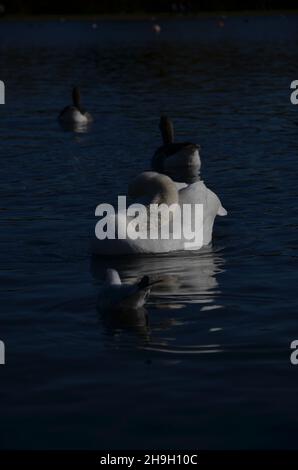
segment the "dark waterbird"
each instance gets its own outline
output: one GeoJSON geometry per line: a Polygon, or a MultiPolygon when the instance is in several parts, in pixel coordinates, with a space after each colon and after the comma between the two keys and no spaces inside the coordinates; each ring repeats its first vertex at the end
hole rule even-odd
{"type": "Polygon", "coordinates": [[[79,87],[75,86],[72,91],[72,97],[73,105],[66,106],[59,114],[59,120],[64,123],[69,124],[86,124],[89,122],[93,121],[91,114],[84,109],[81,104],[81,95],[79,87]]]}
{"type": "Polygon", "coordinates": [[[164,173],[170,176],[177,170],[185,171],[186,169],[193,168],[198,172],[201,166],[201,162],[199,152],[200,146],[197,144],[189,142],[174,142],[174,128],[173,123],[166,115],[161,115],[159,126],[164,144],[156,150],[152,160],[152,169],[158,172],[164,173]]]}

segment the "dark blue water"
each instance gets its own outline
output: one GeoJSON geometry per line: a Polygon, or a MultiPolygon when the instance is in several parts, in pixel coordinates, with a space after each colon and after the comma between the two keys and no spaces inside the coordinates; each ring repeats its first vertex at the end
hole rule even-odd
{"type": "Polygon", "coordinates": [[[298,109],[290,103],[290,83],[297,78],[298,16],[226,18],[224,27],[219,27],[216,18],[161,22],[161,35],[154,35],[150,21],[100,22],[94,29],[91,22],[0,23],[0,79],[6,83],[6,104],[0,107],[1,159],[1,232],[1,321],[0,338],[6,345],[6,366],[0,366],[1,448],[281,448],[297,448],[298,417],[296,411],[298,368],[290,364],[290,342],[298,337],[297,310],[297,160],[298,109]],[[160,112],[167,112],[175,121],[178,139],[198,141],[202,147],[202,178],[219,196],[230,215],[216,221],[213,245],[198,253],[148,257],[92,258],[88,245],[96,223],[94,212],[99,202],[113,202],[118,194],[125,194],[129,180],[148,167],[152,154],[160,142],[158,123],[160,112]],[[165,276],[166,282],[153,291],[146,310],[123,324],[108,324],[96,311],[96,296],[107,266],[118,269],[125,280],[137,279],[144,273],[165,276]],[[56,120],[57,113],[69,102],[72,85],[81,85],[85,106],[96,118],[89,133],[63,132],[56,120]]]}

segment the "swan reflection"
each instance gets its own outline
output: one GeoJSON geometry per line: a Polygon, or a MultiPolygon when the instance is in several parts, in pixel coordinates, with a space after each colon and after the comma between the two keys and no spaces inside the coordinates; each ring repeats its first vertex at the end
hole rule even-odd
{"type": "Polygon", "coordinates": [[[181,253],[171,256],[167,255],[130,257],[113,257],[105,258],[92,256],[91,271],[94,278],[102,283],[106,269],[112,267],[118,270],[125,282],[132,283],[146,275],[150,276],[150,280],[158,280],[159,282],[152,286],[151,294],[147,303],[147,309],[136,310],[119,315],[115,312],[112,316],[106,312],[99,312],[106,327],[116,330],[131,329],[151,341],[154,332],[167,330],[184,322],[178,314],[179,309],[184,309],[187,305],[198,304],[200,308],[196,311],[218,308],[216,300],[220,292],[217,277],[224,269],[224,260],[221,254],[214,252],[211,246],[197,252],[189,254],[181,253]]]}
{"type": "Polygon", "coordinates": [[[148,311],[144,307],[136,309],[130,309],[125,311],[121,310],[117,310],[109,311],[98,308],[97,309],[99,315],[103,325],[104,325],[106,333],[113,336],[121,336],[122,331],[134,333],[141,338],[146,342],[150,340],[150,328],[148,311]]]}

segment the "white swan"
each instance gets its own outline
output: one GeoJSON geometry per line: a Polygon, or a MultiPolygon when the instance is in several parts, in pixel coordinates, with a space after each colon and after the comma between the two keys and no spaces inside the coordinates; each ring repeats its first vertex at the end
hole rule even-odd
{"type": "Polygon", "coordinates": [[[132,284],[123,284],[117,271],[113,269],[107,269],[105,282],[99,293],[97,303],[97,308],[104,310],[134,310],[143,307],[150,292],[150,288],[153,283],[150,283],[149,276],[143,276],[139,282],[132,284]]]}
{"type": "Polygon", "coordinates": [[[159,126],[163,141],[163,145],[157,149],[152,159],[152,169],[155,171],[171,175],[173,171],[182,171],[190,167],[195,167],[198,174],[201,166],[201,161],[199,153],[200,146],[196,144],[188,142],[174,142],[174,129],[172,121],[166,116],[162,115],[161,117],[159,126]]]}
{"type": "MultiPolygon", "coordinates": [[[[173,204],[177,209],[182,208],[183,204],[190,204],[193,208],[195,204],[203,204],[203,228],[203,237],[202,244],[207,245],[211,242],[213,225],[216,215],[224,216],[228,213],[223,207],[218,197],[212,191],[207,188],[202,180],[189,185],[181,183],[176,183],[168,176],[154,172],[143,172],[129,185],[129,195],[135,199],[147,205],[152,204],[171,206],[173,204]]],[[[102,239],[94,238],[92,245],[92,252],[98,254],[104,254],[108,255],[117,254],[144,253],[164,253],[191,249],[195,249],[185,245],[190,241],[185,238],[183,232],[177,239],[173,236],[168,239],[162,239],[159,232],[158,239],[152,239],[149,235],[147,213],[146,216],[140,225],[141,229],[140,233],[141,237],[135,239],[128,236],[124,239],[117,238],[113,239],[106,238],[102,239]]],[[[116,236],[120,226],[122,233],[125,232],[129,224],[134,222],[133,218],[121,213],[110,217],[108,222],[116,224],[116,236]]],[[[194,228],[194,211],[186,222],[194,228]]],[[[172,225],[172,236],[175,232],[176,228],[172,225]]],[[[163,223],[158,220],[159,226],[163,223]]]]}
{"type": "Polygon", "coordinates": [[[85,124],[89,123],[93,121],[91,114],[84,109],[81,105],[81,98],[80,91],[78,87],[74,87],[72,93],[73,105],[67,106],[61,111],[59,115],[59,119],[62,124],[76,125],[77,124],[85,124]]]}

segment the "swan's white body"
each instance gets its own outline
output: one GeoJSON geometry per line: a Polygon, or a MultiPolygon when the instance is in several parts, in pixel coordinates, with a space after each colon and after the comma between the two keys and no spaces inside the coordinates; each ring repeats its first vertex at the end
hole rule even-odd
{"type": "MultiPolygon", "coordinates": [[[[203,204],[203,241],[202,245],[208,245],[212,239],[212,231],[215,217],[218,215],[222,216],[227,214],[216,194],[207,188],[202,180],[189,185],[182,183],[176,183],[167,176],[154,172],[144,172],[135,179],[129,188],[130,195],[137,199],[147,197],[151,203],[159,204],[163,203],[167,205],[176,204],[182,208],[183,204],[203,204]]],[[[106,238],[102,240],[95,238],[92,243],[92,252],[98,254],[120,254],[143,253],[151,254],[156,253],[164,253],[192,249],[188,244],[189,240],[185,239],[182,232],[182,236],[178,239],[171,237],[163,240],[159,234],[158,239],[153,239],[148,236],[144,239],[140,238],[132,239],[127,236],[125,239],[110,239],[106,238]]],[[[126,229],[127,225],[132,220],[123,214],[117,214],[112,218],[117,228],[119,224],[126,229]]],[[[149,229],[146,222],[142,228],[145,232],[149,229]]],[[[193,220],[188,222],[194,227],[193,220]]]]}
{"type": "Polygon", "coordinates": [[[143,307],[150,292],[149,284],[145,283],[141,284],[140,282],[132,284],[123,284],[117,271],[113,269],[108,269],[105,282],[99,293],[97,303],[98,308],[105,310],[134,310],[143,307]]]}
{"type": "Polygon", "coordinates": [[[216,216],[227,216],[227,211],[222,205],[220,200],[216,194],[206,187],[206,186],[202,180],[201,180],[187,186],[187,187],[180,189],[178,193],[179,195],[179,204],[190,204],[194,203],[203,205],[203,245],[208,245],[212,240],[212,234],[214,222],[216,216]]]}

